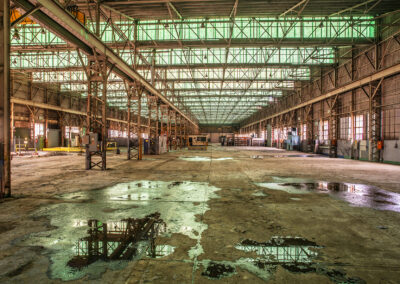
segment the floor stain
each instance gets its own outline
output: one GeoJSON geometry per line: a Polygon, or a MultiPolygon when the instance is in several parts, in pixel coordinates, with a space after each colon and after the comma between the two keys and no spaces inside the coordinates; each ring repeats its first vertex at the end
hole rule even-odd
{"type": "Polygon", "coordinates": [[[229,277],[235,273],[236,273],[236,271],[235,267],[227,264],[212,262],[212,261],[207,264],[205,271],[203,271],[201,275],[211,279],[220,279],[224,277],[229,277]]]}
{"type": "Polygon", "coordinates": [[[11,271],[6,274],[6,276],[11,278],[19,275],[33,266],[33,260],[32,260],[20,266],[14,270],[11,271]]]}
{"type": "Polygon", "coordinates": [[[16,224],[12,222],[0,222],[0,234],[5,233],[5,232],[13,230],[16,226],[16,224]]]}

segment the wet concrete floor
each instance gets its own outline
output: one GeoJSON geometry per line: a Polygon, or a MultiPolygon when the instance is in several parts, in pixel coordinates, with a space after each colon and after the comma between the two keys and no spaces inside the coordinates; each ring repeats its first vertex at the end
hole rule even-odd
{"type": "Polygon", "coordinates": [[[325,193],[332,197],[345,201],[355,206],[366,207],[381,210],[387,210],[400,212],[400,194],[378,188],[378,187],[369,185],[338,182],[329,182],[308,180],[292,178],[276,177],[272,177],[273,182],[263,183],[256,183],[258,186],[274,190],[280,190],[288,193],[295,194],[320,193],[325,193]]]}
{"type": "Polygon", "coordinates": [[[31,158],[19,157],[13,160],[13,170],[15,197],[0,204],[0,283],[55,283],[63,281],[105,283],[359,283],[396,283],[400,277],[400,244],[399,181],[400,167],[347,160],[309,157],[299,153],[266,148],[240,148],[212,146],[206,151],[178,151],[159,156],[149,156],[143,161],[125,161],[122,155],[108,154],[109,171],[84,171],[84,157],[75,155],[31,158]],[[126,238],[126,227],[132,228],[138,238],[126,238]],[[150,224],[152,216],[157,216],[157,227],[150,224]],[[89,254],[91,260],[81,265],[89,254]],[[147,233],[138,234],[144,227],[147,233]],[[103,243],[108,243],[105,253],[103,243]]]}

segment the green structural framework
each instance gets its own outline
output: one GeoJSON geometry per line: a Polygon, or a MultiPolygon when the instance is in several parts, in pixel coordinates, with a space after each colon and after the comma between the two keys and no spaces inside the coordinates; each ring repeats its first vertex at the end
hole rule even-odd
{"type": "MultiPolygon", "coordinates": [[[[149,20],[134,19],[105,5],[102,9],[100,28],[100,39],[114,50],[128,64],[134,67],[140,75],[149,81],[169,99],[178,106],[197,118],[200,124],[237,124],[262,108],[295,91],[295,82],[310,81],[318,72],[318,67],[339,63],[341,50],[349,46],[370,44],[375,41],[376,21],[372,15],[366,15],[319,17],[296,16],[270,17],[188,18],[149,20]]],[[[46,82],[59,85],[62,91],[75,93],[85,98],[87,94],[86,76],[81,63],[87,64],[87,58],[83,53],[81,61],[75,48],[54,34],[35,23],[22,25],[12,30],[11,42],[12,46],[11,67],[14,71],[30,72],[33,82],[46,82]]],[[[127,103],[124,82],[116,76],[111,76],[108,82],[109,94],[107,103],[111,106],[126,110],[127,103]]],[[[88,29],[94,31],[96,24],[87,17],[84,23],[88,29]]],[[[149,116],[148,110],[142,107],[142,115],[149,116]]],[[[147,98],[143,95],[142,104],[147,104],[147,98]]]]}

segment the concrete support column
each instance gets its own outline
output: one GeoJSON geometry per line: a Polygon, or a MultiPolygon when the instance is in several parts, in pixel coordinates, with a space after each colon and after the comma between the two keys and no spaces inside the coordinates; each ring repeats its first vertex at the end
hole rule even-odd
{"type": "Polygon", "coordinates": [[[187,141],[187,122],[185,118],[184,123],[184,143],[183,147],[186,147],[187,141]]]}
{"type": "Polygon", "coordinates": [[[10,127],[10,138],[11,144],[14,139],[14,123],[15,119],[14,114],[14,103],[11,103],[10,109],[11,115],[10,120],[11,118],[10,127]]]}
{"type": "Polygon", "coordinates": [[[44,109],[45,115],[44,132],[44,147],[48,148],[48,132],[47,134],[48,130],[48,110],[46,109],[45,111],[44,109]]]}
{"type": "Polygon", "coordinates": [[[128,90],[127,99],[127,159],[130,160],[131,158],[131,149],[130,145],[131,129],[131,97],[130,90],[128,90]]]}
{"type": "Polygon", "coordinates": [[[175,145],[174,147],[176,151],[177,148],[177,114],[178,113],[174,112],[174,132],[175,145]]]}
{"type": "Polygon", "coordinates": [[[142,160],[142,144],[143,144],[141,128],[141,93],[138,92],[138,116],[137,120],[138,134],[137,132],[138,138],[138,160],[142,160]]]}
{"type": "Polygon", "coordinates": [[[159,118],[160,120],[159,115],[159,104],[157,101],[156,108],[156,127],[155,129],[156,133],[156,137],[158,137],[160,135],[159,130],[159,118]]]}
{"type": "Polygon", "coordinates": [[[149,94],[147,97],[148,103],[147,101],[148,105],[148,112],[147,129],[148,137],[150,140],[151,136],[151,123],[152,107],[150,98],[149,94]]]}
{"type": "Polygon", "coordinates": [[[161,105],[161,110],[160,125],[160,133],[161,135],[165,135],[164,128],[164,122],[163,124],[164,116],[164,112],[162,107],[161,105]]]}
{"type": "Polygon", "coordinates": [[[59,119],[58,124],[60,128],[61,138],[61,147],[62,147],[66,146],[64,144],[65,140],[64,142],[65,136],[65,128],[64,124],[63,117],[62,115],[59,115],[59,119]]]}
{"type": "Polygon", "coordinates": [[[170,118],[171,112],[170,114],[170,110],[168,107],[167,112],[167,138],[169,149],[171,149],[171,116],[170,118]]]}

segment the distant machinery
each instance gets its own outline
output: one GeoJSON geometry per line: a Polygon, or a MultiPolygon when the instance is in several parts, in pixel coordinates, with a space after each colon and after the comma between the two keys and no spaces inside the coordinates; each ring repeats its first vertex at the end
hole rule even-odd
{"type": "Polygon", "coordinates": [[[207,150],[208,144],[208,136],[206,135],[189,135],[188,138],[188,149],[191,150],[207,150]]]}

